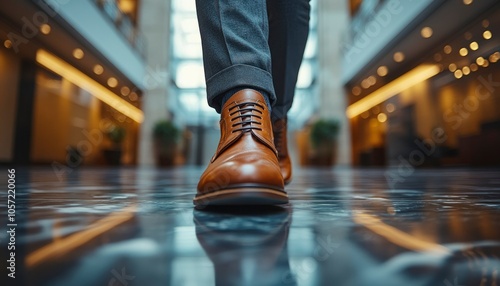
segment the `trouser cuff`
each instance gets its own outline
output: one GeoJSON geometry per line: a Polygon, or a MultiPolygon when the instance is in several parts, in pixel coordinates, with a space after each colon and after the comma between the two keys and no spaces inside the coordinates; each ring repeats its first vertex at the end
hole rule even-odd
{"type": "Polygon", "coordinates": [[[238,64],[227,68],[219,72],[209,79],[207,81],[207,92],[208,104],[212,107],[219,113],[221,112],[221,107],[222,97],[227,92],[238,87],[247,88],[252,88],[265,91],[268,94],[271,105],[275,104],[276,98],[274,90],[272,77],[270,73],[257,67],[242,64],[238,64]]]}

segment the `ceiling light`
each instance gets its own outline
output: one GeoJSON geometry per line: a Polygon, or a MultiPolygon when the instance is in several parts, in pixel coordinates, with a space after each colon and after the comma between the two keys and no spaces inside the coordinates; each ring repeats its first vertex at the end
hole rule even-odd
{"type": "Polygon", "coordinates": [[[496,52],[492,54],[489,57],[489,61],[492,63],[496,63],[500,58],[500,52],[496,52]]]}
{"type": "Polygon", "coordinates": [[[476,63],[480,66],[482,66],[484,63],[485,59],[483,57],[479,57],[476,59],[476,63]]]}
{"type": "Polygon", "coordinates": [[[394,61],[398,62],[398,63],[403,61],[405,57],[403,53],[401,52],[396,52],[393,56],[394,61]]]}
{"type": "Polygon", "coordinates": [[[457,68],[456,64],[452,63],[449,65],[449,68],[450,72],[454,72],[457,68]]]}
{"type": "Polygon", "coordinates": [[[470,45],[471,50],[478,50],[479,47],[477,42],[473,41],[475,42],[471,42],[470,45]]]}
{"type": "Polygon", "coordinates": [[[104,70],[102,66],[100,65],[95,65],[93,69],[93,72],[98,75],[102,74],[104,70]]]}
{"type": "Polygon", "coordinates": [[[81,48],[77,48],[73,50],[73,57],[77,59],[81,59],[84,57],[84,53],[83,50],[79,49],[81,48]]]}
{"type": "Polygon", "coordinates": [[[361,83],[361,86],[365,89],[369,88],[370,87],[370,83],[369,83],[368,79],[364,79],[361,83]]]}
{"type": "Polygon", "coordinates": [[[465,5],[469,5],[474,1],[472,0],[463,0],[463,2],[465,5]]]}
{"type": "Polygon", "coordinates": [[[484,63],[481,65],[484,67],[488,67],[489,65],[489,61],[488,60],[484,60],[484,63]]]}
{"type": "Polygon", "coordinates": [[[144,115],[142,111],[91,78],[66,62],[44,50],[38,50],[36,54],[36,60],[38,63],[83,89],[87,90],[91,94],[97,98],[128,117],[137,122],[140,123],[144,120],[144,115]]]}
{"type": "Polygon", "coordinates": [[[444,53],[446,54],[450,54],[452,51],[452,47],[450,45],[446,45],[443,49],[444,53]]]}
{"type": "Polygon", "coordinates": [[[386,108],[387,112],[391,113],[395,111],[395,105],[391,103],[388,103],[386,106],[386,108]]]}
{"type": "Polygon", "coordinates": [[[459,50],[459,54],[462,56],[466,56],[468,54],[468,50],[466,48],[462,48],[459,50]]]}
{"type": "Polygon", "coordinates": [[[424,38],[429,38],[433,35],[433,31],[432,28],[429,27],[425,27],[421,29],[421,36],[424,38]]]}
{"type": "Polygon", "coordinates": [[[487,30],[483,32],[483,35],[484,39],[488,40],[491,39],[492,35],[491,31],[487,30]]]}
{"type": "Polygon", "coordinates": [[[123,13],[127,14],[131,14],[135,11],[137,2],[135,1],[127,0],[123,0],[118,2],[119,4],[119,8],[123,13]]]}
{"type": "Polygon", "coordinates": [[[469,75],[471,71],[469,67],[467,66],[466,66],[462,68],[462,73],[465,75],[469,75]]]}
{"type": "Polygon", "coordinates": [[[352,104],[347,108],[346,113],[349,118],[352,118],[362,113],[383,102],[401,92],[438,74],[441,71],[437,65],[420,65],[396,79],[376,90],[372,93],[352,104]]]}
{"type": "Polygon", "coordinates": [[[458,79],[462,78],[463,74],[461,70],[457,69],[454,73],[454,76],[458,79]]]}
{"type": "Polygon", "coordinates": [[[388,70],[387,66],[380,66],[377,70],[377,74],[382,77],[386,76],[388,74],[388,70]]]}
{"type": "Polygon", "coordinates": [[[46,35],[50,33],[51,29],[51,26],[47,24],[42,24],[40,27],[40,29],[41,33],[46,35]]]}
{"type": "Polygon", "coordinates": [[[354,86],[356,87],[353,87],[352,92],[355,96],[357,96],[361,94],[361,88],[357,87],[359,86],[354,86]]]}
{"type": "Polygon", "coordinates": [[[488,28],[489,27],[489,23],[490,24],[488,19],[484,19],[482,22],[482,26],[485,28],[488,28]]]}
{"type": "Polygon", "coordinates": [[[373,76],[371,76],[367,78],[368,82],[370,85],[371,86],[376,84],[376,78],[373,76]]]}
{"type": "Polygon", "coordinates": [[[121,89],[121,93],[124,97],[125,96],[129,95],[130,91],[130,90],[127,86],[123,86],[121,89]]]}
{"type": "Polygon", "coordinates": [[[112,77],[110,77],[107,81],[108,86],[112,88],[116,87],[118,84],[118,82],[116,78],[112,77]]]}
{"type": "Polygon", "coordinates": [[[434,60],[437,62],[440,62],[442,59],[442,55],[438,53],[437,52],[434,56],[434,60]]]}
{"type": "Polygon", "coordinates": [[[136,92],[132,92],[129,96],[130,100],[133,101],[137,101],[138,97],[138,96],[136,92]]]}
{"type": "Polygon", "coordinates": [[[387,120],[387,115],[384,113],[379,113],[377,116],[378,121],[382,123],[386,122],[387,120]]]}
{"type": "Polygon", "coordinates": [[[5,40],[4,43],[4,47],[8,49],[12,47],[12,42],[9,40],[5,40]]]}
{"type": "Polygon", "coordinates": [[[478,65],[474,63],[473,62],[470,66],[470,70],[474,72],[478,70],[478,65]]]}

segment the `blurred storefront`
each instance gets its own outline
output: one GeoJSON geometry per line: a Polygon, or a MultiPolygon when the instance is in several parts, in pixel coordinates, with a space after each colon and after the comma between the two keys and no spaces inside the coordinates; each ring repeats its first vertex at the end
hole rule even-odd
{"type": "Polygon", "coordinates": [[[0,49],[0,104],[2,139],[0,143],[0,162],[26,164],[50,164],[59,169],[84,165],[136,164],[139,126],[143,120],[144,115],[141,109],[141,96],[143,92],[144,54],[144,42],[136,27],[137,1],[108,1],[104,0],[64,1],[54,0],[34,1],[23,0],[19,1],[2,1],[0,5],[0,38],[2,45],[0,49]]]}
{"type": "Polygon", "coordinates": [[[500,155],[497,150],[500,145],[500,38],[500,6],[498,1],[413,1],[373,0],[357,1],[351,0],[352,19],[350,40],[344,49],[343,80],[348,96],[347,116],[350,120],[353,147],[352,155],[353,165],[366,166],[398,165],[403,167],[438,166],[480,166],[499,165],[500,155]]]}

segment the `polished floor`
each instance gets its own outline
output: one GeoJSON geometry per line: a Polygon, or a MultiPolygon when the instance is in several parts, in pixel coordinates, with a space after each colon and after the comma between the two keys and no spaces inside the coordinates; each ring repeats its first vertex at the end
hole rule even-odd
{"type": "MultiPolygon", "coordinates": [[[[292,202],[284,207],[228,208],[194,210],[192,200],[201,169],[154,170],[150,169],[82,169],[73,171],[45,169],[17,169],[16,285],[23,285],[338,285],[440,285],[447,286],[470,285],[500,285],[500,169],[471,170],[467,169],[414,170],[352,169],[315,170],[311,169],[296,171],[294,182],[287,188],[292,202]]],[[[7,246],[0,247],[2,269],[6,266],[7,246]]],[[[0,237],[3,245],[7,239],[3,223],[0,237]]],[[[7,210],[2,203],[1,215],[6,218],[7,210]]],[[[2,200],[7,201],[6,194],[1,193],[2,200]]]]}

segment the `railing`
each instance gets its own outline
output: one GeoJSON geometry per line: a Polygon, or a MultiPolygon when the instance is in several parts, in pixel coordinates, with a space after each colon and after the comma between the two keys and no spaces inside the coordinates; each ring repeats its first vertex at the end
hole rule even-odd
{"type": "Polygon", "coordinates": [[[134,25],[128,15],[124,14],[119,8],[116,0],[95,0],[95,2],[104,14],[114,23],[116,27],[134,48],[138,51],[140,55],[144,58],[146,54],[146,42],[143,35],[140,32],[134,25]]]}

